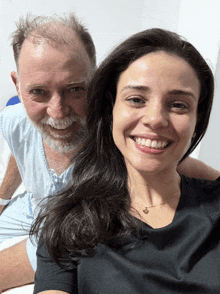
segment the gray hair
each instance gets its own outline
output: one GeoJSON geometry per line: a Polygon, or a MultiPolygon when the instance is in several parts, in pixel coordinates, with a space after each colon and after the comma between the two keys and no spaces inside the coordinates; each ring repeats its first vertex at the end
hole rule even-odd
{"type": "Polygon", "coordinates": [[[64,15],[63,17],[57,15],[49,16],[34,16],[28,13],[26,17],[21,17],[16,24],[17,28],[15,32],[12,33],[11,37],[12,41],[11,44],[13,48],[15,62],[18,69],[18,63],[21,50],[23,42],[29,37],[34,34],[51,42],[57,46],[62,45],[66,45],[71,46],[72,38],[67,34],[62,34],[59,30],[60,26],[62,25],[69,29],[73,31],[73,38],[75,33],[79,38],[84,46],[90,60],[92,66],[95,67],[96,65],[96,52],[94,44],[91,36],[86,27],[82,25],[73,13],[67,15],[69,16],[64,15]],[[53,24],[53,26],[50,25],[53,24]]]}

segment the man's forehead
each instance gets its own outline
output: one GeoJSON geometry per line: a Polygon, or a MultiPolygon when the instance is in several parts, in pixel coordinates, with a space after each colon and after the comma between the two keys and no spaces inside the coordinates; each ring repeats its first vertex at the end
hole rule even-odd
{"type": "Polygon", "coordinates": [[[50,63],[50,62],[54,62],[59,67],[60,64],[65,65],[65,64],[69,67],[74,67],[79,64],[85,67],[91,67],[91,62],[86,51],[83,46],[80,42],[75,42],[70,46],[64,45],[57,47],[52,45],[43,39],[39,42],[33,42],[33,39],[27,39],[23,44],[19,60],[19,68],[29,65],[29,66],[33,66],[37,64],[37,66],[43,66],[47,67],[50,63]]]}

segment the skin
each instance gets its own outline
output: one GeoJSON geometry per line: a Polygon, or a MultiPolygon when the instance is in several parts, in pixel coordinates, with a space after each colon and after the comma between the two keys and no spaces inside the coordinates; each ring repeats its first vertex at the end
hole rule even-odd
{"type": "MultiPolygon", "coordinates": [[[[31,38],[24,41],[19,60],[18,73],[12,72],[11,77],[16,87],[18,95],[22,102],[26,110],[28,116],[34,125],[38,127],[45,118],[51,118],[57,123],[61,123],[71,116],[84,119],[86,115],[86,103],[87,89],[92,72],[92,68],[88,57],[84,48],[75,35],[72,47],[63,46],[57,47],[48,44],[44,39],[37,43],[31,38]]],[[[27,239],[11,247],[0,252],[0,293],[6,289],[30,283],[34,281],[34,272],[28,258],[26,250],[27,239]]],[[[45,155],[48,163],[48,167],[53,169],[59,174],[63,172],[69,165],[72,158],[76,153],[78,149],[76,148],[67,153],[62,153],[52,149],[44,139],[43,141],[45,155]]],[[[48,125],[44,125],[42,130],[58,144],[62,143],[65,145],[74,140],[79,128],[79,123],[78,121],[69,127],[60,129],[55,128],[48,125]]],[[[13,169],[16,173],[17,166],[13,169]]],[[[8,181],[12,184],[15,182],[8,181]]]]}
{"type": "Polygon", "coordinates": [[[171,56],[163,52],[147,54],[131,64],[127,70],[121,74],[117,88],[117,94],[113,112],[113,136],[115,143],[125,157],[126,165],[129,170],[133,168],[145,173],[152,173],[164,172],[164,169],[174,170],[189,146],[193,135],[196,122],[196,114],[200,91],[200,86],[199,81],[193,69],[182,59],[175,56],[171,56]],[[167,148],[159,149],[144,147],[139,144],[135,143],[134,137],[137,138],[155,140],[163,142],[169,142],[167,148]]]}
{"type": "Polygon", "coordinates": [[[116,145],[123,155],[125,159],[126,166],[128,171],[129,184],[131,191],[131,198],[134,206],[143,216],[145,222],[153,224],[154,227],[160,227],[166,225],[172,221],[177,206],[180,193],[180,177],[176,170],[178,163],[189,147],[195,128],[197,117],[197,108],[200,92],[200,84],[195,72],[187,62],[177,56],[169,55],[165,52],[149,53],[135,61],[120,75],[117,87],[116,101],[113,110],[113,138],[116,145]],[[172,207],[168,205],[159,206],[161,212],[165,207],[169,208],[161,219],[155,223],[152,214],[150,220],[148,215],[143,215],[141,206],[154,206],[167,201],[171,196],[179,191],[179,194],[172,203],[176,203],[172,207]],[[153,144],[165,144],[166,148],[151,148],[141,145],[140,141],[149,139],[153,144]]]}
{"type": "MultiPolygon", "coordinates": [[[[59,48],[52,47],[47,43],[43,42],[39,44],[35,44],[32,39],[28,39],[23,44],[19,62],[19,71],[18,76],[14,71],[10,74],[16,87],[18,95],[22,101],[26,110],[27,114],[36,127],[40,127],[42,121],[49,117],[56,121],[61,122],[67,118],[72,116],[85,119],[86,111],[86,100],[89,77],[91,73],[89,69],[89,59],[85,58],[86,54],[81,47],[79,41],[75,43],[74,49],[63,45],[59,48]]],[[[72,141],[79,128],[79,122],[76,122],[64,129],[57,129],[47,124],[43,124],[42,129],[47,135],[56,141],[61,141],[65,144],[72,141]],[[58,135],[60,138],[56,139],[58,135]]]]}
{"type": "MultiPolygon", "coordinates": [[[[150,205],[155,201],[162,201],[162,197],[167,197],[163,193],[169,186],[169,192],[179,190],[179,176],[176,171],[177,163],[187,149],[194,132],[194,128],[196,123],[196,113],[199,96],[199,82],[192,68],[182,59],[162,53],[147,55],[131,64],[126,71],[121,74],[117,87],[117,96],[113,111],[113,136],[115,143],[124,156],[129,173],[130,186],[134,197],[139,194],[150,205]],[[138,147],[132,138],[134,134],[161,140],[167,139],[172,140],[172,144],[163,151],[155,153],[144,147],[138,147]],[[177,93],[173,93],[174,88],[176,90],[187,91],[188,95],[177,93]],[[132,87],[137,85],[142,87],[141,89],[132,87]],[[170,181],[171,174],[173,177],[170,181]],[[137,189],[133,188],[136,185],[137,189]]],[[[158,212],[164,216],[164,212],[168,223],[172,221],[179,198],[177,197],[166,209],[158,212]]],[[[140,215],[135,215],[155,227],[160,227],[166,224],[163,219],[158,222],[158,215],[156,222],[153,214],[148,214],[152,220],[144,218],[139,206],[133,206],[136,208],[140,215]]],[[[183,162],[179,168],[183,165],[186,170],[193,160],[193,164],[189,169],[189,174],[197,166],[203,167],[203,163],[196,160],[186,158],[187,163],[183,162]]],[[[42,294],[66,294],[67,292],[51,290],[40,292],[42,294]]],[[[214,179],[218,177],[220,172],[212,173],[214,179]]],[[[141,199],[136,198],[137,201],[141,199]]]]}
{"type": "MultiPolygon", "coordinates": [[[[92,70],[85,52],[80,43],[74,42],[75,47],[68,50],[65,46],[61,48],[55,48],[44,42],[39,44],[34,44],[29,38],[23,45],[19,62],[19,73],[11,72],[12,79],[16,87],[18,94],[24,105],[28,115],[34,124],[38,126],[45,117],[51,117],[55,120],[59,121],[65,120],[69,115],[84,118],[86,113],[86,97],[89,78],[92,74],[92,70]]],[[[5,250],[0,253],[1,264],[0,269],[0,292],[5,289],[33,282],[34,278],[34,273],[26,253],[26,239],[20,243],[5,250]],[[11,264],[17,264],[13,268],[11,264]]],[[[123,79],[123,73],[120,78],[118,86],[116,103],[114,109],[114,135],[119,147],[121,146],[124,151],[128,150],[129,146],[136,143],[130,142],[129,133],[131,130],[135,130],[134,126],[142,127],[138,131],[137,135],[150,124],[140,112],[141,108],[134,106],[124,100],[120,100],[121,95],[120,89],[123,79]],[[115,120],[118,115],[118,124],[122,123],[123,128],[118,127],[115,120]],[[131,118],[128,128],[124,124],[125,121],[131,118]],[[126,106],[126,110],[122,110],[126,106]]],[[[77,151],[77,148],[67,154],[60,154],[60,152],[55,151],[44,141],[44,148],[49,167],[54,169],[57,173],[61,173],[67,167],[69,160],[77,151]]],[[[77,122],[71,129],[56,129],[44,125],[43,130],[52,138],[58,135],[63,143],[68,143],[67,134],[71,134],[71,140],[74,140],[74,134],[78,131],[79,125],[77,122]]],[[[166,128],[166,123],[156,127],[156,125],[149,130],[154,130],[158,136],[166,136],[177,139],[173,145],[178,145],[178,130],[172,129],[172,131],[162,135],[155,130],[166,128]]],[[[148,156],[148,162],[150,156],[155,158],[151,159],[151,173],[153,170],[153,161],[157,163],[157,168],[163,170],[161,162],[156,155],[148,154],[141,154],[144,158],[148,156]]],[[[142,159],[138,164],[139,170],[146,174],[150,171],[141,165],[142,159]]],[[[126,157],[126,163],[129,168],[134,170],[132,160],[126,157]]],[[[50,294],[67,293],[60,291],[51,291],[40,292],[50,294]]],[[[193,132],[192,128],[187,131],[186,137],[193,132]]],[[[175,111],[172,115],[180,116],[175,111]]],[[[151,118],[151,123],[157,119],[151,118]]],[[[134,151],[141,153],[139,149],[134,151]]],[[[189,138],[184,141],[190,142],[189,138]]]]}

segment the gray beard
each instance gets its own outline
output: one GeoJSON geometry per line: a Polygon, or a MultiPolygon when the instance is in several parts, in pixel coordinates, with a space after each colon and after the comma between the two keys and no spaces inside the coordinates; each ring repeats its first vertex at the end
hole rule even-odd
{"type": "Polygon", "coordinates": [[[81,118],[80,125],[79,129],[77,133],[73,135],[69,134],[64,137],[60,138],[55,138],[49,135],[44,131],[43,132],[41,128],[34,126],[41,132],[42,136],[42,137],[45,142],[52,150],[57,151],[61,153],[67,153],[72,151],[85,139],[86,135],[86,128],[85,123],[81,118]],[[74,138],[70,141],[72,142],[65,142],[65,138],[70,138],[68,137],[72,137],[74,138]],[[63,140],[64,138],[64,142],[63,140]]]}
{"type": "Polygon", "coordinates": [[[56,136],[58,137],[56,139],[55,137],[48,135],[48,133],[44,130],[43,126],[44,120],[45,122],[48,118],[43,119],[41,123],[37,124],[30,119],[24,106],[22,96],[21,97],[22,105],[25,112],[30,122],[41,134],[43,139],[46,143],[52,150],[57,151],[61,153],[67,153],[73,151],[79,144],[83,142],[83,141],[86,137],[87,133],[86,124],[86,120],[83,118],[77,118],[73,116],[75,121],[80,121],[79,128],[76,134],[71,134],[71,133],[63,137],[56,136]],[[68,142],[62,141],[68,138],[72,137],[74,138],[70,141],[72,142],[68,142]]]}

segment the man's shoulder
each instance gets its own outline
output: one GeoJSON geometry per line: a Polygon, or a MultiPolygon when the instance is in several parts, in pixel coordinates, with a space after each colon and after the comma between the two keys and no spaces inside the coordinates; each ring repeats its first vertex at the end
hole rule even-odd
{"type": "Polygon", "coordinates": [[[25,111],[22,104],[20,103],[18,103],[18,104],[10,106],[5,107],[0,113],[0,117],[2,122],[7,121],[13,120],[11,121],[20,120],[24,119],[23,120],[27,119],[25,111]]]}
{"type": "Polygon", "coordinates": [[[30,122],[24,109],[22,104],[21,103],[11,106],[7,106],[0,114],[0,128],[4,136],[7,137],[15,133],[17,137],[20,134],[25,135],[25,133],[34,128],[30,122]]]}

